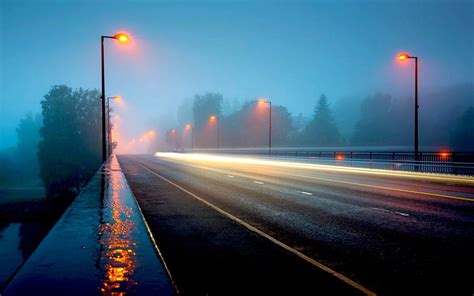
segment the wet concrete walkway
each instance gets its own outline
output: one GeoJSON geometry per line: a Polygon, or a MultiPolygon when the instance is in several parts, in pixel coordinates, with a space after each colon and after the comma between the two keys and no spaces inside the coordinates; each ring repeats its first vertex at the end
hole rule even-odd
{"type": "Polygon", "coordinates": [[[127,182],[115,157],[111,157],[109,161],[91,180],[26,262],[7,287],[3,295],[148,295],[175,295],[175,289],[159,253],[151,239],[142,215],[127,182]]]}

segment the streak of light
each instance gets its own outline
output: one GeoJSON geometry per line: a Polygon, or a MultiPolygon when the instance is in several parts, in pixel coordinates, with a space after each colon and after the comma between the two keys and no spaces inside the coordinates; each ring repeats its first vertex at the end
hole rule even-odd
{"type": "MultiPolygon", "coordinates": [[[[274,174],[290,176],[292,177],[310,179],[328,182],[335,183],[357,186],[369,188],[380,189],[390,191],[407,193],[427,196],[434,197],[438,197],[456,200],[474,202],[473,198],[449,195],[430,192],[426,192],[406,189],[394,187],[390,187],[370,184],[358,182],[347,181],[338,179],[330,178],[319,177],[308,175],[304,175],[272,171],[270,173],[274,174]]],[[[215,171],[222,173],[222,171],[218,169],[212,168],[206,166],[193,164],[188,163],[189,166],[215,171]]],[[[179,162],[179,160],[169,160],[172,161],[179,162]]]]}
{"type": "Polygon", "coordinates": [[[298,169],[304,169],[322,171],[350,173],[362,174],[378,176],[398,177],[425,180],[452,182],[453,181],[470,184],[474,184],[474,178],[470,177],[442,175],[432,175],[414,172],[394,172],[387,170],[347,167],[339,167],[327,165],[304,163],[270,160],[245,157],[223,156],[204,154],[166,153],[160,152],[153,154],[158,157],[194,161],[199,161],[205,163],[213,162],[217,163],[238,164],[248,164],[298,169]]]}

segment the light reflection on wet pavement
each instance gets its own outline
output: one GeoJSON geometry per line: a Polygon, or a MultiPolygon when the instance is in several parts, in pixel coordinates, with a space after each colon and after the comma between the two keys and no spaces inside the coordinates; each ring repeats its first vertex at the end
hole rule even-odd
{"type": "Polygon", "coordinates": [[[136,268],[136,244],[131,236],[136,226],[132,218],[132,208],[126,205],[123,194],[125,188],[124,179],[120,176],[121,172],[114,157],[110,165],[108,186],[102,210],[102,223],[99,227],[99,242],[101,246],[100,262],[100,266],[104,273],[101,279],[101,291],[103,295],[124,295],[133,291],[134,287],[137,283],[134,272],[136,268]]]}
{"type": "Polygon", "coordinates": [[[115,156],[113,156],[100,172],[98,171],[33,253],[10,283],[2,295],[29,295],[39,293],[43,295],[174,295],[176,292],[171,280],[150,238],[143,217],[115,156]]]}

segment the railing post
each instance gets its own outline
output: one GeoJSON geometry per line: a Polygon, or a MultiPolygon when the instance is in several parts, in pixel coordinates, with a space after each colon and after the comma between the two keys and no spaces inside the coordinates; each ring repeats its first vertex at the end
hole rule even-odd
{"type": "Polygon", "coordinates": [[[419,152],[418,155],[418,157],[417,157],[421,163],[420,168],[421,166],[421,170],[422,172],[425,171],[426,168],[425,167],[423,164],[424,164],[424,160],[422,154],[422,152],[419,152]]]}
{"type": "Polygon", "coordinates": [[[456,163],[456,156],[454,152],[452,154],[452,158],[451,160],[453,172],[454,174],[458,174],[458,171],[456,163]]]}

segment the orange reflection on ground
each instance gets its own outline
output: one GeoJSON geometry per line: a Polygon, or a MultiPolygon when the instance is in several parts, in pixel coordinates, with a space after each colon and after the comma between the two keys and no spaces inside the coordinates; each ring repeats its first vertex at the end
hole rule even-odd
{"type": "MultiPolygon", "coordinates": [[[[103,295],[125,295],[133,291],[133,286],[138,283],[132,278],[136,268],[136,254],[134,250],[136,243],[131,239],[130,235],[132,230],[135,226],[130,217],[132,209],[124,205],[120,197],[119,192],[123,185],[122,181],[117,173],[112,172],[110,176],[112,194],[110,195],[109,200],[105,200],[104,216],[106,223],[101,227],[102,237],[100,241],[103,250],[101,254],[101,266],[104,272],[101,281],[101,286],[100,290],[103,295]]],[[[106,195],[105,199],[109,198],[106,195]]]]}

